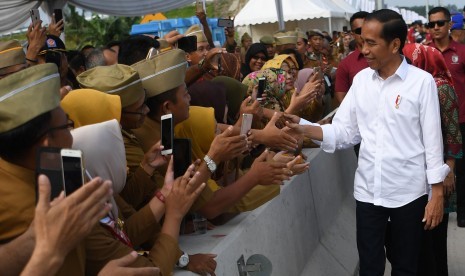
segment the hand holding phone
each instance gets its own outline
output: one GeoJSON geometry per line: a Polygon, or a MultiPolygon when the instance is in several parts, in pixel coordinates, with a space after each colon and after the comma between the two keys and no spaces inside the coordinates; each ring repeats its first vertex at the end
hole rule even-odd
{"type": "Polygon", "coordinates": [[[257,79],[259,80],[258,84],[258,89],[256,98],[258,101],[262,101],[266,83],[266,79],[265,77],[261,77],[257,79]]]}
{"type": "Polygon", "coordinates": [[[245,113],[243,114],[242,115],[242,122],[241,126],[240,135],[248,135],[246,134],[250,131],[253,119],[253,114],[249,114],[245,113]]]}
{"type": "Polygon", "coordinates": [[[172,114],[167,114],[162,116],[161,117],[161,140],[163,148],[162,155],[167,155],[172,154],[173,150],[173,140],[174,136],[173,123],[173,119],[172,114]]]}
{"type": "MultiPolygon", "coordinates": [[[[63,16],[62,9],[54,9],[54,12],[53,12],[55,24],[57,24],[61,21],[59,20],[63,20],[63,16]]],[[[64,22],[61,22],[61,27],[60,25],[59,29],[62,33],[64,30],[64,22]]]]}

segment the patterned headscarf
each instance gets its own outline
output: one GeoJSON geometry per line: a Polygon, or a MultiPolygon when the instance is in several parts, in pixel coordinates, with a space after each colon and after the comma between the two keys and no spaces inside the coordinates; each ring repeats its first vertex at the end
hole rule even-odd
{"type": "Polygon", "coordinates": [[[437,86],[446,83],[453,87],[453,83],[451,74],[447,67],[446,63],[441,53],[435,48],[416,43],[411,44],[406,44],[403,49],[404,55],[411,60],[413,65],[430,73],[434,77],[437,86]]]}
{"type": "Polygon", "coordinates": [[[248,95],[251,95],[255,86],[258,85],[258,79],[262,77],[266,77],[266,83],[264,91],[267,95],[266,101],[264,103],[264,107],[270,107],[278,105],[282,112],[285,108],[283,101],[283,97],[285,94],[285,81],[286,79],[284,73],[281,69],[266,69],[259,71],[253,72],[245,77],[242,83],[248,86],[248,95]]]}
{"type": "Polygon", "coordinates": [[[291,62],[294,63],[295,67],[295,68],[299,68],[298,64],[296,60],[293,56],[285,54],[284,54],[276,56],[272,59],[267,61],[262,68],[262,70],[271,68],[274,69],[280,69],[282,65],[286,60],[287,63],[291,62]]]}

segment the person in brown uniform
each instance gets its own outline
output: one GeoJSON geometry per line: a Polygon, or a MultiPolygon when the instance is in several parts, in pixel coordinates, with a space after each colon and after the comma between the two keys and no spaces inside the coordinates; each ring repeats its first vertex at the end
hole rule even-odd
{"type": "MultiPolygon", "coordinates": [[[[32,254],[35,242],[35,233],[32,224],[36,202],[35,181],[35,153],[40,146],[61,147],[71,147],[72,139],[68,128],[72,126],[59,104],[60,98],[59,94],[60,82],[58,71],[56,66],[52,64],[44,64],[31,67],[6,77],[0,80],[0,85],[3,89],[0,93],[0,115],[2,119],[0,125],[0,191],[2,195],[0,205],[0,267],[3,275],[18,275],[32,254]]],[[[60,208],[65,208],[60,212],[48,212],[57,219],[51,219],[55,225],[55,231],[59,227],[63,227],[60,218],[70,208],[81,208],[82,215],[76,214],[78,219],[77,230],[84,231],[76,235],[86,235],[88,231],[95,232],[99,225],[92,227],[95,218],[91,219],[84,215],[85,210],[92,210],[88,206],[98,205],[104,208],[104,204],[96,204],[106,202],[107,196],[88,201],[97,187],[90,189],[93,185],[101,186],[98,190],[102,193],[110,196],[110,184],[97,178],[76,192],[76,196],[70,197],[61,201],[60,208]]],[[[69,247],[65,250],[61,260],[53,259],[52,265],[57,265],[56,261],[60,263],[57,275],[84,275],[86,270],[86,241],[82,242],[70,236],[67,240],[69,247]],[[70,245],[74,243],[76,247],[70,245]]],[[[115,275],[125,275],[141,271],[132,269],[126,270],[121,266],[129,266],[131,262],[124,264],[117,262],[112,262],[105,267],[106,271],[115,275]]],[[[125,251],[118,250],[119,254],[107,254],[108,259],[101,263],[100,268],[104,267],[110,259],[116,259],[126,255],[133,250],[129,248],[125,251]]],[[[68,225],[75,224],[77,220],[68,220],[63,224],[68,225]]],[[[151,274],[144,275],[155,275],[153,269],[151,274]]]]}

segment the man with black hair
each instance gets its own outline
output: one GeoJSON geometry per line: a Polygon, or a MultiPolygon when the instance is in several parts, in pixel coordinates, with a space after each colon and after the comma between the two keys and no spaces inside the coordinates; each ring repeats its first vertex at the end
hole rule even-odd
{"type": "MultiPolygon", "coordinates": [[[[442,54],[446,62],[446,64],[452,76],[459,106],[459,121],[462,138],[465,134],[465,45],[456,42],[449,36],[449,32],[452,26],[451,17],[449,10],[443,7],[435,7],[429,11],[428,18],[429,20],[428,25],[433,41],[428,45],[438,49],[442,54]]],[[[450,186],[456,185],[457,201],[457,225],[460,227],[465,227],[465,162],[463,158],[455,161],[452,159],[447,161],[449,165],[452,169],[445,181],[445,185],[450,186]],[[455,162],[456,184],[454,174],[454,164],[455,162]]],[[[462,146],[465,148],[463,142],[462,146]]]]}
{"type": "Polygon", "coordinates": [[[85,68],[88,70],[94,68],[98,66],[106,66],[107,64],[102,49],[98,48],[96,48],[89,52],[87,56],[85,56],[85,68]]]}
{"type": "Polygon", "coordinates": [[[156,49],[160,47],[160,43],[155,39],[145,35],[135,35],[123,40],[122,40],[119,46],[118,59],[118,63],[128,65],[130,65],[140,61],[146,58],[148,53],[151,48],[155,48],[156,49]]]}
{"type": "Polygon", "coordinates": [[[356,45],[356,49],[339,63],[338,68],[336,72],[335,93],[334,94],[338,104],[340,104],[349,90],[349,89],[352,84],[353,79],[357,73],[369,66],[366,60],[361,51],[362,50],[363,42],[361,38],[361,28],[365,18],[369,12],[361,11],[355,13],[351,16],[350,21],[351,32],[354,38],[356,45]]]}
{"type": "Polygon", "coordinates": [[[391,222],[391,253],[392,275],[416,275],[423,229],[433,229],[441,222],[443,213],[443,181],[449,170],[443,159],[443,148],[438,96],[435,81],[429,73],[408,64],[405,58],[401,55],[407,33],[407,27],[401,15],[392,10],[382,9],[366,15],[361,34],[363,42],[362,52],[370,67],[359,72],[355,77],[352,85],[331,124],[319,126],[305,126],[287,122],[288,126],[301,132],[310,138],[322,141],[321,148],[328,152],[333,152],[338,148],[361,141],[360,155],[354,182],[354,196],[356,200],[356,209],[357,245],[360,261],[360,275],[383,275],[386,257],[384,248],[386,227],[389,218],[391,222]],[[431,187],[431,199],[426,195],[431,187]]]}

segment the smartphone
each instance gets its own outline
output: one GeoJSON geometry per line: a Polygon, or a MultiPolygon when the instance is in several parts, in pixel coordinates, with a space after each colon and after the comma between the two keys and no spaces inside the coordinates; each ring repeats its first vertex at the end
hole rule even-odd
{"type": "Polygon", "coordinates": [[[234,26],[234,20],[230,19],[224,19],[220,18],[219,20],[218,18],[218,24],[217,22],[218,27],[222,27],[233,28],[234,26]]]}
{"type": "Polygon", "coordinates": [[[265,88],[266,83],[266,79],[265,77],[261,77],[259,78],[258,79],[258,90],[256,98],[259,101],[263,100],[262,99],[265,88]]]}
{"type": "Polygon", "coordinates": [[[168,114],[161,116],[161,142],[164,148],[161,153],[163,154],[161,155],[168,155],[172,154],[173,150],[173,119],[172,114],[168,114]]]}
{"type": "Polygon", "coordinates": [[[317,66],[318,67],[314,67],[313,70],[314,74],[317,75],[318,78],[321,79],[323,78],[323,76],[322,72],[321,67],[317,66]]]}
{"type": "Polygon", "coordinates": [[[30,11],[31,21],[32,19],[32,24],[34,27],[39,20],[40,22],[40,14],[38,9],[31,9],[30,11]]]}
{"type": "Polygon", "coordinates": [[[184,175],[186,171],[192,162],[191,139],[183,138],[173,138],[173,157],[174,177],[176,178],[184,175]]]}
{"type": "Polygon", "coordinates": [[[177,41],[177,47],[182,50],[183,50],[187,53],[189,53],[193,52],[197,50],[197,36],[193,35],[194,36],[187,36],[183,37],[177,41]]]}
{"type": "MultiPolygon", "coordinates": [[[[62,9],[54,9],[54,15],[55,23],[56,23],[63,19],[63,16],[62,9]]],[[[64,23],[63,26],[61,29],[62,32],[64,29],[64,23]]]]}
{"type": "Polygon", "coordinates": [[[241,126],[240,135],[247,135],[247,134],[251,128],[252,123],[253,119],[253,114],[242,113],[242,122],[241,126]]]}
{"type": "MultiPolygon", "coordinates": [[[[51,194],[50,199],[52,200],[60,195],[60,194],[64,189],[62,168],[61,149],[52,147],[40,147],[36,154],[36,182],[38,177],[41,173],[47,176],[50,182],[51,186],[51,194]]],[[[38,198],[38,185],[36,185],[36,201],[38,198]]]]}
{"type": "Polygon", "coordinates": [[[78,189],[83,186],[84,182],[84,168],[82,150],[66,149],[61,149],[62,168],[63,174],[63,179],[65,195],[68,196],[74,192],[78,189]]]}
{"type": "Polygon", "coordinates": [[[196,12],[204,12],[204,1],[202,0],[196,0],[196,12]]]}

